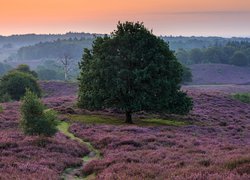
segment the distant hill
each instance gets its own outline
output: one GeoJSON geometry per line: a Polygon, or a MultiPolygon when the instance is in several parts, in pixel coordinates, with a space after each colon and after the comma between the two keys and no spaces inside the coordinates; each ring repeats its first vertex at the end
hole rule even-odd
{"type": "Polygon", "coordinates": [[[250,84],[250,67],[240,67],[232,65],[220,64],[197,64],[193,65],[188,66],[192,71],[193,76],[193,80],[192,84],[250,84]]]}
{"type": "Polygon", "coordinates": [[[53,41],[59,39],[68,39],[73,38],[71,39],[78,38],[76,39],[84,38],[88,39],[88,38],[92,39],[95,35],[99,35],[97,34],[86,33],[82,32],[82,33],[69,32],[65,34],[30,34],[18,35],[4,36],[0,36],[0,46],[2,45],[3,47],[7,45],[16,46],[20,47],[25,46],[33,45],[42,42],[46,42],[53,41]]]}

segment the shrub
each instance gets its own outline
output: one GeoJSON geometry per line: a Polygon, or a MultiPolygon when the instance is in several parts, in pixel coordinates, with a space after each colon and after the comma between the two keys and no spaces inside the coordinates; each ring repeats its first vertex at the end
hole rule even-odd
{"type": "Polygon", "coordinates": [[[55,134],[57,130],[56,127],[57,123],[56,122],[56,115],[54,111],[50,110],[45,110],[44,106],[41,102],[37,95],[33,93],[29,90],[28,89],[22,101],[21,110],[21,120],[20,124],[25,134],[32,135],[38,135],[51,136],[55,134]]]}
{"type": "Polygon", "coordinates": [[[0,102],[7,102],[11,101],[11,98],[9,94],[7,93],[3,94],[0,96],[0,102]]]}
{"type": "Polygon", "coordinates": [[[18,100],[25,94],[26,88],[30,89],[33,92],[38,96],[41,96],[41,91],[37,82],[37,81],[32,75],[25,73],[17,71],[12,71],[2,77],[0,81],[0,99],[1,99],[5,100],[7,97],[8,96],[13,100],[18,100]]]}

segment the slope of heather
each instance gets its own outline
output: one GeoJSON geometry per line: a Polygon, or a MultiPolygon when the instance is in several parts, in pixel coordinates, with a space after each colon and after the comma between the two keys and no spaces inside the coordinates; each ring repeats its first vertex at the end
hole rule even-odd
{"type": "MultiPolygon", "coordinates": [[[[84,139],[91,141],[103,154],[103,158],[100,160],[93,161],[86,165],[83,170],[84,173],[97,173],[97,179],[196,179],[200,180],[207,179],[250,179],[250,104],[246,104],[230,99],[227,92],[215,89],[196,89],[185,87],[189,95],[193,97],[194,101],[194,109],[190,114],[182,118],[196,122],[192,125],[177,127],[160,126],[156,127],[121,126],[103,125],[89,125],[76,123],[71,126],[71,132],[84,139]]],[[[250,92],[250,87],[247,88],[250,92]]]]}
{"type": "MultiPolygon", "coordinates": [[[[85,124],[78,122],[73,123],[69,130],[78,137],[84,140],[89,141],[94,145],[96,149],[100,150],[103,158],[88,162],[83,168],[81,173],[85,175],[95,173],[97,179],[195,179],[199,180],[208,179],[241,179],[245,180],[250,179],[250,104],[246,104],[236,100],[231,99],[229,95],[236,92],[250,92],[250,85],[218,85],[214,86],[186,86],[182,88],[194,99],[194,108],[190,114],[186,116],[165,116],[168,118],[173,118],[188,121],[190,125],[185,125],[177,127],[173,126],[158,126],[116,125],[85,124]]],[[[89,152],[87,148],[67,138],[60,133],[44,142],[37,137],[32,137],[26,136],[18,129],[19,113],[19,102],[3,103],[4,110],[0,115],[0,179],[58,179],[65,168],[79,165],[82,163],[81,158],[89,152]]],[[[46,97],[43,100],[47,106],[59,111],[63,114],[71,113],[80,115],[86,111],[77,110],[74,106],[76,98],[77,85],[60,82],[40,82],[42,88],[45,92],[46,97]]],[[[109,115],[114,116],[118,114],[112,111],[109,115]]]]}
{"type": "Polygon", "coordinates": [[[45,139],[34,136],[26,136],[20,131],[18,123],[20,118],[19,109],[19,105],[18,101],[13,103],[6,103],[2,104],[4,110],[0,114],[0,179],[6,180],[13,179],[59,179],[61,175],[66,168],[81,165],[83,156],[89,153],[88,148],[74,141],[70,140],[60,133],[58,133],[52,138],[45,139]]]}
{"type": "Polygon", "coordinates": [[[250,83],[250,67],[240,67],[231,65],[221,64],[196,64],[190,66],[193,76],[193,80],[192,84],[246,84],[250,83]]]}

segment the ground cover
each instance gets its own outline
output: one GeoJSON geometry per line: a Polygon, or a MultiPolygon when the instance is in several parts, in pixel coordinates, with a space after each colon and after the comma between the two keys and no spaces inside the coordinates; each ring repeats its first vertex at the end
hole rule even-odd
{"type": "MultiPolygon", "coordinates": [[[[194,99],[194,109],[188,116],[159,115],[160,119],[148,119],[155,124],[141,125],[136,124],[128,126],[122,123],[117,126],[113,121],[123,120],[122,115],[118,112],[111,110],[100,112],[93,112],[77,109],[75,105],[76,95],[72,94],[77,88],[74,84],[68,92],[63,92],[63,85],[54,85],[50,82],[49,86],[43,85],[46,93],[46,87],[50,87],[50,93],[42,100],[48,107],[59,111],[61,121],[74,123],[69,127],[64,125],[64,132],[68,127],[73,136],[85,142],[90,142],[95,149],[99,150],[101,158],[90,161],[88,156],[91,149],[86,145],[82,144],[62,133],[57,133],[56,136],[45,141],[36,137],[24,136],[18,128],[19,116],[19,102],[2,103],[3,110],[0,114],[0,179],[59,179],[68,168],[82,167],[79,173],[84,176],[96,174],[91,178],[102,179],[244,179],[250,179],[250,105],[231,98],[232,93],[250,92],[249,86],[186,86],[182,88],[194,99]],[[171,125],[171,122],[188,122],[187,124],[171,125]],[[172,120],[163,126],[162,119],[172,120]],[[109,123],[99,123],[100,119],[104,119],[109,123]],[[57,90],[63,96],[55,96],[57,90]],[[74,116],[82,118],[74,120],[74,116]],[[89,162],[82,164],[84,160],[89,162]]],[[[139,113],[134,116],[144,121],[148,117],[147,113],[139,113]]]]}

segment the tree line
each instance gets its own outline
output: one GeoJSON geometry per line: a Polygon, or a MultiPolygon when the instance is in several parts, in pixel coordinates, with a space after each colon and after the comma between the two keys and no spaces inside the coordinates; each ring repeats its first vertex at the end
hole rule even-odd
{"type": "Polygon", "coordinates": [[[228,64],[240,66],[249,66],[250,64],[250,42],[246,41],[233,41],[229,42],[224,45],[218,45],[212,46],[205,48],[195,48],[190,50],[180,49],[176,51],[176,55],[179,61],[186,65],[189,64],[211,63],[215,63],[228,64]]]}
{"type": "Polygon", "coordinates": [[[89,48],[90,47],[92,43],[92,39],[88,38],[83,38],[79,39],[75,38],[71,38],[69,39],[58,39],[52,42],[41,42],[37,44],[30,46],[23,47],[18,50],[16,59],[21,60],[33,60],[49,58],[51,59],[60,58],[67,54],[72,58],[76,59],[80,59],[82,54],[82,50],[85,48],[89,48]]]}

